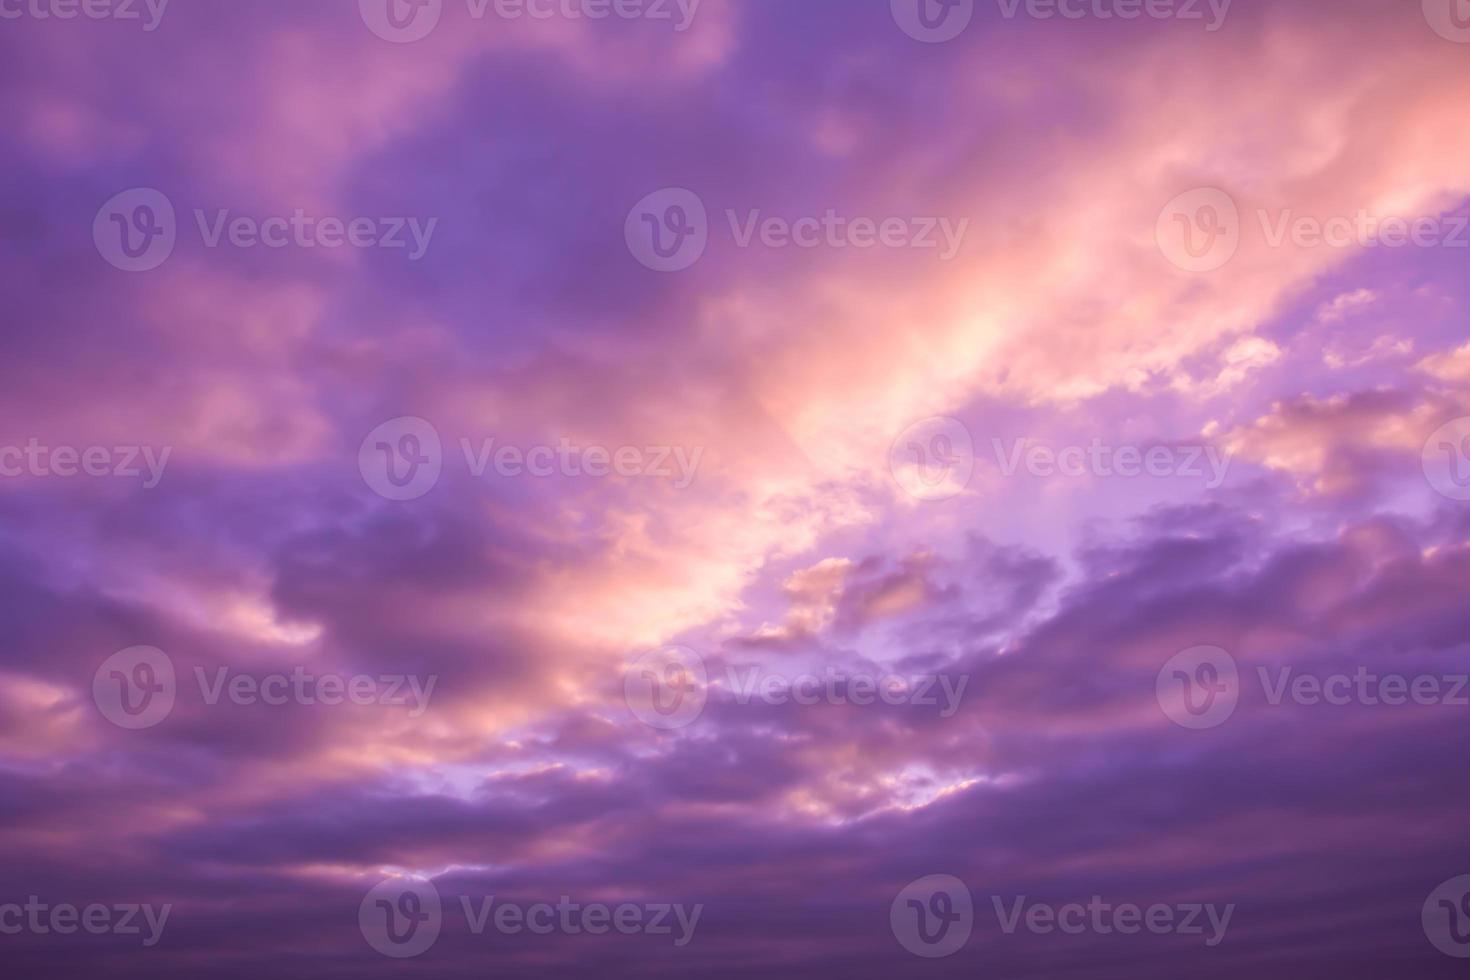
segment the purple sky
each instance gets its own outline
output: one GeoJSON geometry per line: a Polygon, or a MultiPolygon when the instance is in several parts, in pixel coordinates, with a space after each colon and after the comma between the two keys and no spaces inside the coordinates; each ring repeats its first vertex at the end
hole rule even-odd
{"type": "Polygon", "coordinates": [[[0,323],[0,975],[19,978],[925,977],[1110,980],[1463,977],[1470,947],[1470,165],[1470,0],[0,0],[0,323]]]}

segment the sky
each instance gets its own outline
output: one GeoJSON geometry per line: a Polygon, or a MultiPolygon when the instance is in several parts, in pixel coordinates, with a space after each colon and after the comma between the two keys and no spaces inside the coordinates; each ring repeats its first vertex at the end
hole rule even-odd
{"type": "Polygon", "coordinates": [[[1470,133],[1470,3],[1459,0],[0,0],[0,896],[0,964],[15,978],[919,977],[1103,979],[1460,977],[1470,950],[1470,133]]]}

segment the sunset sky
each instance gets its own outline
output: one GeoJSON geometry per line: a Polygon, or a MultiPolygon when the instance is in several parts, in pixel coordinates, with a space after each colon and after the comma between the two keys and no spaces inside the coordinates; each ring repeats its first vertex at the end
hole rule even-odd
{"type": "Polygon", "coordinates": [[[0,976],[20,978],[900,977],[1113,980],[1464,977],[1470,934],[1470,1],[1412,0],[0,0],[0,869],[0,976]],[[1167,925],[1129,929],[1122,907],[1166,909],[1167,925]]]}

